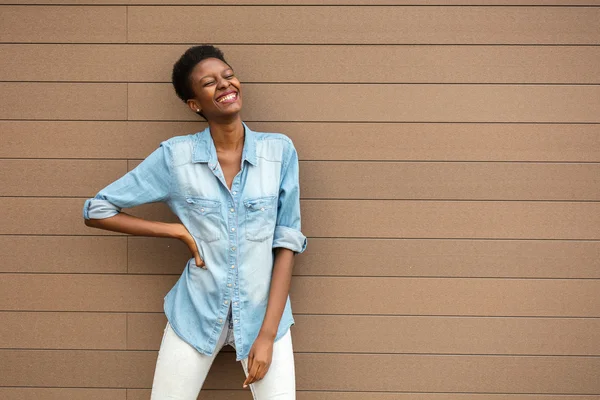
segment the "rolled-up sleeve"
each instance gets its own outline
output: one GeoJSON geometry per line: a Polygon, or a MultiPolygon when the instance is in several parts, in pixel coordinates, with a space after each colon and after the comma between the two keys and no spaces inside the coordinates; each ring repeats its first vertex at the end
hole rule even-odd
{"type": "Polygon", "coordinates": [[[83,219],[102,219],[114,216],[120,212],[122,208],[134,207],[142,204],[163,201],[170,196],[172,180],[170,171],[171,167],[170,154],[167,141],[163,141],[157,148],[136,167],[98,192],[95,197],[86,199],[83,208],[83,219]]]}
{"type": "Polygon", "coordinates": [[[287,248],[297,253],[301,253],[306,249],[307,243],[307,239],[301,231],[300,195],[299,182],[299,169],[298,156],[293,143],[289,139],[287,153],[282,168],[282,173],[279,194],[276,225],[274,233],[273,248],[280,247],[287,248]]]}

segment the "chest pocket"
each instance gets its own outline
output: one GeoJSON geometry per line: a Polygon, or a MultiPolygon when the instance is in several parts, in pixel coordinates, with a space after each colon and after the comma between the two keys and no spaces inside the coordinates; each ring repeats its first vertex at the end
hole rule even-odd
{"type": "Polygon", "coordinates": [[[192,225],[190,231],[193,235],[197,236],[199,240],[209,243],[221,239],[221,233],[222,218],[221,211],[221,204],[219,201],[200,198],[198,197],[186,197],[186,201],[188,204],[188,217],[192,225]]]}
{"type": "Polygon", "coordinates": [[[277,196],[268,196],[257,198],[244,200],[245,212],[246,234],[246,239],[253,241],[263,241],[270,237],[272,237],[274,233],[277,213],[277,196]]]}

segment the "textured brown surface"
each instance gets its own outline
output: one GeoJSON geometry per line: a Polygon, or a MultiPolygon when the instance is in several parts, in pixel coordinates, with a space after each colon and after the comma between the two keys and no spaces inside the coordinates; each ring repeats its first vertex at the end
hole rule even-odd
{"type": "Polygon", "coordinates": [[[23,273],[36,272],[65,273],[127,273],[127,238],[123,237],[95,236],[74,236],[14,235],[0,235],[0,272],[19,272],[23,273]]]}
{"type": "MultiPolygon", "coordinates": [[[[293,275],[380,276],[481,277],[600,278],[600,241],[545,240],[479,240],[425,239],[339,239],[310,237],[309,242],[312,251],[297,255],[293,275]],[[577,268],[573,268],[573,260],[578,260],[577,268]]],[[[188,249],[179,241],[161,238],[128,237],[128,273],[179,274],[191,255],[188,249]]]]}
{"type": "Polygon", "coordinates": [[[126,349],[126,315],[113,313],[81,313],[59,312],[0,312],[0,335],[3,339],[0,343],[0,348],[43,349],[111,349],[115,350],[126,349]]]}
{"type": "Polygon", "coordinates": [[[0,160],[0,168],[5,172],[7,177],[0,189],[0,196],[30,196],[34,197],[45,196],[86,196],[93,197],[98,191],[123,175],[128,171],[126,161],[120,160],[67,160],[12,159],[8,160],[0,160]],[[66,180],[70,184],[65,188],[63,184],[66,180]],[[28,182],[27,186],[22,184],[28,182]]]}
{"type": "MultiPolygon", "coordinates": [[[[243,85],[244,118],[250,121],[340,121],[375,122],[562,122],[599,123],[600,86],[545,85],[514,85],[402,84],[363,84],[341,85],[311,84],[250,84],[243,85]],[[353,101],[339,101],[349,98],[353,101]]],[[[174,96],[172,86],[168,84],[130,83],[128,87],[128,120],[197,120],[197,116],[174,96]]]]}
{"type": "MultiPolygon", "coordinates": [[[[533,395],[505,394],[501,395],[495,394],[488,394],[456,393],[452,394],[436,393],[407,393],[347,392],[342,391],[338,392],[316,391],[297,391],[297,400],[364,400],[367,395],[369,400],[480,400],[515,400],[524,398],[528,400],[597,400],[599,396],[565,395],[533,395]]],[[[251,400],[253,396],[245,391],[203,390],[198,398],[202,400],[206,399],[251,400]]],[[[145,400],[149,398],[150,394],[150,389],[127,389],[127,400],[145,400]]]]}
{"type": "MultiPolygon", "coordinates": [[[[192,255],[183,243],[173,239],[136,237],[85,227],[82,216],[83,201],[135,166],[165,139],[202,130],[207,126],[176,98],[169,83],[172,63],[191,44],[215,42],[245,84],[243,118],[253,130],[285,133],[293,140],[300,156],[303,232],[310,238],[307,252],[297,257],[292,278],[293,334],[299,400],[600,400],[600,220],[598,175],[600,158],[600,1],[342,0],[183,1],[179,0],[0,0],[0,286],[0,400],[148,400],[157,352],[165,324],[163,299],[192,255]]],[[[244,373],[227,346],[214,364],[199,399],[251,399],[250,391],[241,389],[244,373]]],[[[178,222],[165,204],[152,204],[124,210],[147,219],[178,222]]]]}
{"type": "MultiPolygon", "coordinates": [[[[574,164],[556,163],[513,163],[473,162],[465,163],[413,162],[361,162],[345,161],[329,162],[301,161],[301,198],[306,199],[386,199],[491,200],[600,200],[600,165],[587,163],[574,164]]],[[[4,185],[0,187],[0,196],[94,196],[99,190],[120,177],[139,164],[139,160],[127,162],[119,160],[18,160],[0,160],[0,167],[7,175],[4,185]],[[66,189],[60,185],[65,180],[71,183],[66,189]],[[27,186],[21,182],[31,182],[27,186]]]]}
{"type": "Polygon", "coordinates": [[[19,6],[3,6],[0,16],[0,42],[56,42],[87,43],[126,42],[126,7],[121,6],[97,7],[90,6],[74,7],[42,6],[33,7],[19,6]]]}
{"type": "Polygon", "coordinates": [[[406,201],[382,200],[378,201],[334,200],[303,200],[302,205],[304,231],[306,235],[318,237],[388,237],[441,238],[566,239],[598,239],[600,235],[600,204],[595,202],[529,202],[507,201],[428,201],[424,200],[406,201]]]}
{"type": "MultiPolygon", "coordinates": [[[[380,354],[301,354],[295,354],[297,386],[298,390],[393,391],[475,392],[492,393],[540,393],[589,394],[600,389],[600,384],[595,378],[600,362],[597,357],[515,356],[455,356],[380,354]]],[[[0,386],[24,386],[28,385],[73,387],[83,385],[87,387],[134,388],[148,388],[151,384],[157,352],[151,351],[14,350],[0,350],[0,361],[12,367],[0,377],[0,386]]],[[[217,357],[204,384],[207,389],[232,389],[241,387],[244,376],[240,363],[235,361],[233,353],[222,352],[217,357]]]]}
{"type": "MultiPolygon", "coordinates": [[[[599,281],[586,279],[502,279],[480,278],[407,278],[371,277],[310,277],[294,276],[292,280],[291,294],[294,311],[301,314],[398,315],[531,316],[566,317],[600,317],[599,281]]],[[[179,276],[144,275],[32,274],[4,274],[0,284],[0,310],[61,311],[159,312],[163,311],[163,298],[179,276]]]]}
{"type": "MultiPolygon", "coordinates": [[[[250,128],[257,131],[286,133],[293,140],[301,160],[463,161],[549,161],[600,162],[600,124],[552,124],[402,123],[247,122],[250,128]]],[[[0,121],[0,156],[23,158],[85,158],[120,159],[125,158],[142,159],[152,152],[162,141],[174,136],[190,134],[203,130],[207,125],[201,122],[85,121],[0,121]],[[67,146],[48,146],[53,142],[70,144],[67,146]]]]}
{"type": "MultiPolygon", "coordinates": [[[[296,315],[292,330],[294,351],[301,353],[368,353],[468,354],[527,355],[572,355],[591,356],[600,354],[597,344],[600,339],[600,322],[595,318],[519,318],[400,316],[296,315]]],[[[127,317],[127,348],[133,350],[158,350],[167,318],[161,313],[129,313],[127,317]]]]}
{"type": "MultiPolygon", "coordinates": [[[[600,205],[595,202],[539,202],[517,201],[446,201],[412,200],[301,200],[303,231],[308,237],[405,238],[522,239],[573,239],[590,240],[600,238],[600,205]]],[[[110,231],[105,231],[85,226],[82,215],[83,199],[75,198],[34,198],[0,197],[0,207],[8,211],[5,225],[0,226],[0,234],[29,234],[40,233],[52,235],[74,234],[81,235],[123,235],[110,231]],[[56,209],[64,210],[65,214],[51,213],[56,209]]],[[[164,203],[154,203],[123,210],[139,217],[167,222],[178,222],[177,218],[164,203]]]]}
{"type": "Polygon", "coordinates": [[[128,7],[128,40],[133,43],[192,43],[197,42],[220,43],[258,43],[371,44],[453,44],[457,43],[482,44],[598,44],[600,37],[600,26],[596,23],[600,18],[600,9],[536,7],[519,8],[479,7],[320,7],[318,13],[310,7],[293,6],[283,7],[237,6],[234,14],[229,7],[134,7],[128,7]],[[224,30],[220,16],[227,14],[229,25],[224,30]],[[202,29],[188,29],[198,21],[202,21],[202,29]]]}
{"type": "MultiPolygon", "coordinates": [[[[453,45],[407,46],[385,45],[380,46],[312,45],[220,45],[241,82],[372,83],[568,83],[600,83],[600,70],[597,66],[600,50],[594,46],[469,46],[453,45]]],[[[133,82],[170,82],[173,62],[190,46],[176,45],[35,44],[0,44],[0,80],[15,81],[39,80],[46,81],[133,82]]]]}
{"type": "Polygon", "coordinates": [[[73,400],[128,400],[127,397],[126,389],[93,389],[71,388],[22,388],[0,388],[0,397],[5,400],[62,400],[66,399],[73,400]]]}
{"type": "Polygon", "coordinates": [[[125,120],[127,115],[127,84],[107,83],[42,83],[20,82],[2,82],[0,86],[0,91],[4,94],[0,98],[0,119],[20,119],[43,120],[47,119],[60,120],[125,120]],[[35,101],[30,97],[27,93],[35,94],[35,101]]]}
{"type": "MultiPolygon", "coordinates": [[[[150,395],[150,389],[104,389],[50,388],[0,388],[0,395],[7,400],[61,400],[66,398],[74,400],[125,400],[125,391],[127,394],[127,400],[147,400],[150,395]]],[[[512,400],[522,399],[524,395],[465,394],[413,393],[368,393],[369,400],[407,400],[411,399],[454,400],[512,400]]],[[[299,391],[296,396],[300,400],[363,400],[366,393],[303,391],[299,391]]],[[[246,390],[232,390],[204,389],[198,399],[215,400],[219,399],[236,400],[250,400],[253,396],[246,390]]],[[[565,395],[526,395],[526,400],[597,400],[599,396],[565,395]]]]}

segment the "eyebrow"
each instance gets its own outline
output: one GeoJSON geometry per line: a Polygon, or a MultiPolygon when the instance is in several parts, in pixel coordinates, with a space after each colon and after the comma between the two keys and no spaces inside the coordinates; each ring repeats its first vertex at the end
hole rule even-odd
{"type": "MultiPolygon", "coordinates": [[[[230,66],[229,68],[227,68],[223,70],[222,69],[222,73],[230,70],[233,72],[233,70],[230,66]]],[[[200,78],[199,79],[200,82],[202,79],[211,77],[211,75],[207,75],[205,76],[204,76],[200,78]]]]}

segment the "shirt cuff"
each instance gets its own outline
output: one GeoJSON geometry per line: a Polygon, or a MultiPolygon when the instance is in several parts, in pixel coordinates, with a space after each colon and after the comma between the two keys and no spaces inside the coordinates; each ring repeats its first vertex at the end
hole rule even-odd
{"type": "Polygon", "coordinates": [[[86,200],[84,204],[83,211],[83,215],[84,219],[102,219],[111,217],[117,214],[121,211],[121,208],[114,205],[106,200],[92,198],[86,200]]]}
{"type": "Polygon", "coordinates": [[[274,233],[273,248],[280,247],[287,248],[297,253],[302,253],[306,249],[307,243],[307,238],[298,230],[291,228],[283,226],[276,226],[274,233]]]}

